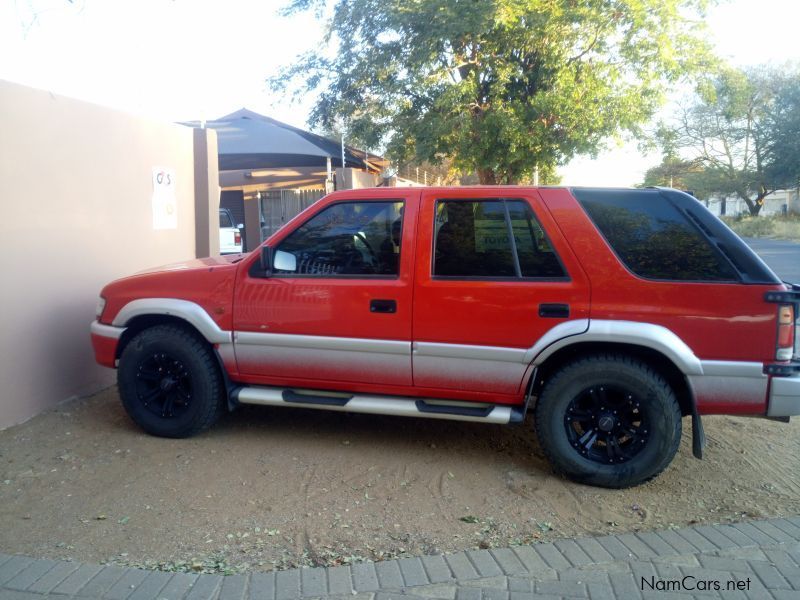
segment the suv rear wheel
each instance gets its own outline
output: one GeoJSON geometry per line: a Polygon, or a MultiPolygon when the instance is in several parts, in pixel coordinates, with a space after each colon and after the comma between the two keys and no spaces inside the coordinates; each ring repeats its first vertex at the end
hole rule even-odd
{"type": "Polygon", "coordinates": [[[191,330],[175,325],[158,325],[140,332],[126,346],[120,358],[118,373],[118,388],[124,407],[132,419],[148,433],[162,437],[179,438],[191,436],[210,427],[223,414],[224,400],[224,385],[211,349],[206,342],[191,330]]]}
{"type": "Polygon", "coordinates": [[[583,483],[612,488],[624,488],[642,483],[656,476],[668,466],[677,451],[681,436],[681,412],[673,390],[662,376],[645,363],[624,355],[611,354],[587,357],[565,365],[546,384],[535,407],[535,426],[542,449],[557,469],[572,479],[583,483]]]}

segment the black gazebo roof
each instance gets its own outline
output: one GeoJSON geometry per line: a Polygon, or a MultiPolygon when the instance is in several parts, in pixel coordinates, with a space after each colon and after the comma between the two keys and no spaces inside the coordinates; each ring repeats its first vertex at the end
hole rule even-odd
{"type": "MultiPolygon", "coordinates": [[[[219,167],[220,171],[300,167],[326,166],[329,156],[333,167],[341,167],[341,146],[339,142],[292,126],[243,108],[232,113],[205,123],[205,127],[216,130],[218,139],[219,167]]],[[[368,157],[364,151],[345,146],[345,167],[375,170],[385,165],[385,160],[377,156],[368,157]]],[[[194,127],[201,127],[199,120],[182,123],[194,127]]]]}

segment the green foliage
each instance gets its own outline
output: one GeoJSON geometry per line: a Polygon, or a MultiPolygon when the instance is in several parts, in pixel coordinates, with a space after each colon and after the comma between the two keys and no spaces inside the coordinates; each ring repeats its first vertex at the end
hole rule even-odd
{"type": "Polygon", "coordinates": [[[777,83],[772,108],[767,117],[765,125],[771,133],[770,138],[770,161],[766,168],[768,177],[786,187],[800,187],[800,71],[793,74],[789,73],[777,83]]]}
{"type": "Polygon", "coordinates": [[[721,190],[728,190],[724,172],[717,168],[704,166],[703,162],[698,160],[688,160],[666,157],[660,164],[647,170],[641,187],[656,186],[669,187],[686,191],[691,191],[694,196],[704,201],[715,195],[719,194],[721,190]]]}
{"type": "Polygon", "coordinates": [[[800,177],[800,71],[797,67],[780,69],[761,67],[744,71],[728,68],[721,69],[699,84],[695,100],[679,112],[672,127],[662,126],[659,136],[665,156],[663,164],[647,172],[650,179],[662,178],[668,167],[678,165],[693,165],[695,170],[680,172],[687,177],[686,185],[701,192],[697,197],[720,196],[737,196],[746,202],[752,215],[758,215],[766,196],[779,189],[796,185],[800,177]]]}
{"type": "MultiPolygon", "coordinates": [[[[581,153],[595,154],[609,136],[638,131],[660,105],[664,85],[709,64],[709,52],[698,34],[700,23],[687,17],[702,14],[706,0],[407,0],[337,0],[329,24],[328,53],[312,51],[271,81],[272,89],[283,90],[293,81],[301,83],[297,95],[322,89],[319,102],[311,117],[312,124],[328,127],[343,119],[350,137],[370,148],[383,147],[397,163],[440,163],[447,158],[458,173],[477,173],[482,183],[513,183],[529,181],[538,166],[541,181],[553,178],[556,166],[581,153]]],[[[323,0],[294,0],[288,11],[315,9],[324,4],[323,0]]]]}

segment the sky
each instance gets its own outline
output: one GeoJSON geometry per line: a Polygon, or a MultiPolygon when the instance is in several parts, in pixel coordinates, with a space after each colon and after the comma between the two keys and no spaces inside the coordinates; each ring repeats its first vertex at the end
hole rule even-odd
{"type": "MultiPolygon", "coordinates": [[[[299,127],[305,127],[313,96],[293,105],[289,99],[267,91],[264,80],[299,55],[320,45],[324,29],[311,13],[282,17],[276,13],[289,0],[71,0],[0,0],[0,78],[160,120],[175,121],[215,118],[245,107],[299,127]]],[[[770,62],[800,61],[800,42],[796,33],[800,17],[800,0],[723,0],[709,12],[707,32],[719,55],[740,66],[770,62]]],[[[610,143],[610,148],[595,159],[580,157],[559,170],[565,185],[634,185],[642,180],[644,169],[659,163],[659,155],[642,155],[635,143],[610,143]]]]}

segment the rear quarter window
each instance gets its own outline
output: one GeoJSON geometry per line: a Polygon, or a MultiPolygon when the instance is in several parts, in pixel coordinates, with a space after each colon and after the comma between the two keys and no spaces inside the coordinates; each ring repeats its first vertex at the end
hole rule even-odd
{"type": "Polygon", "coordinates": [[[689,219],[666,198],[656,190],[582,190],[576,189],[572,192],[616,254],[629,270],[640,277],[659,280],[688,281],[738,281],[738,276],[733,267],[689,219]]]}

